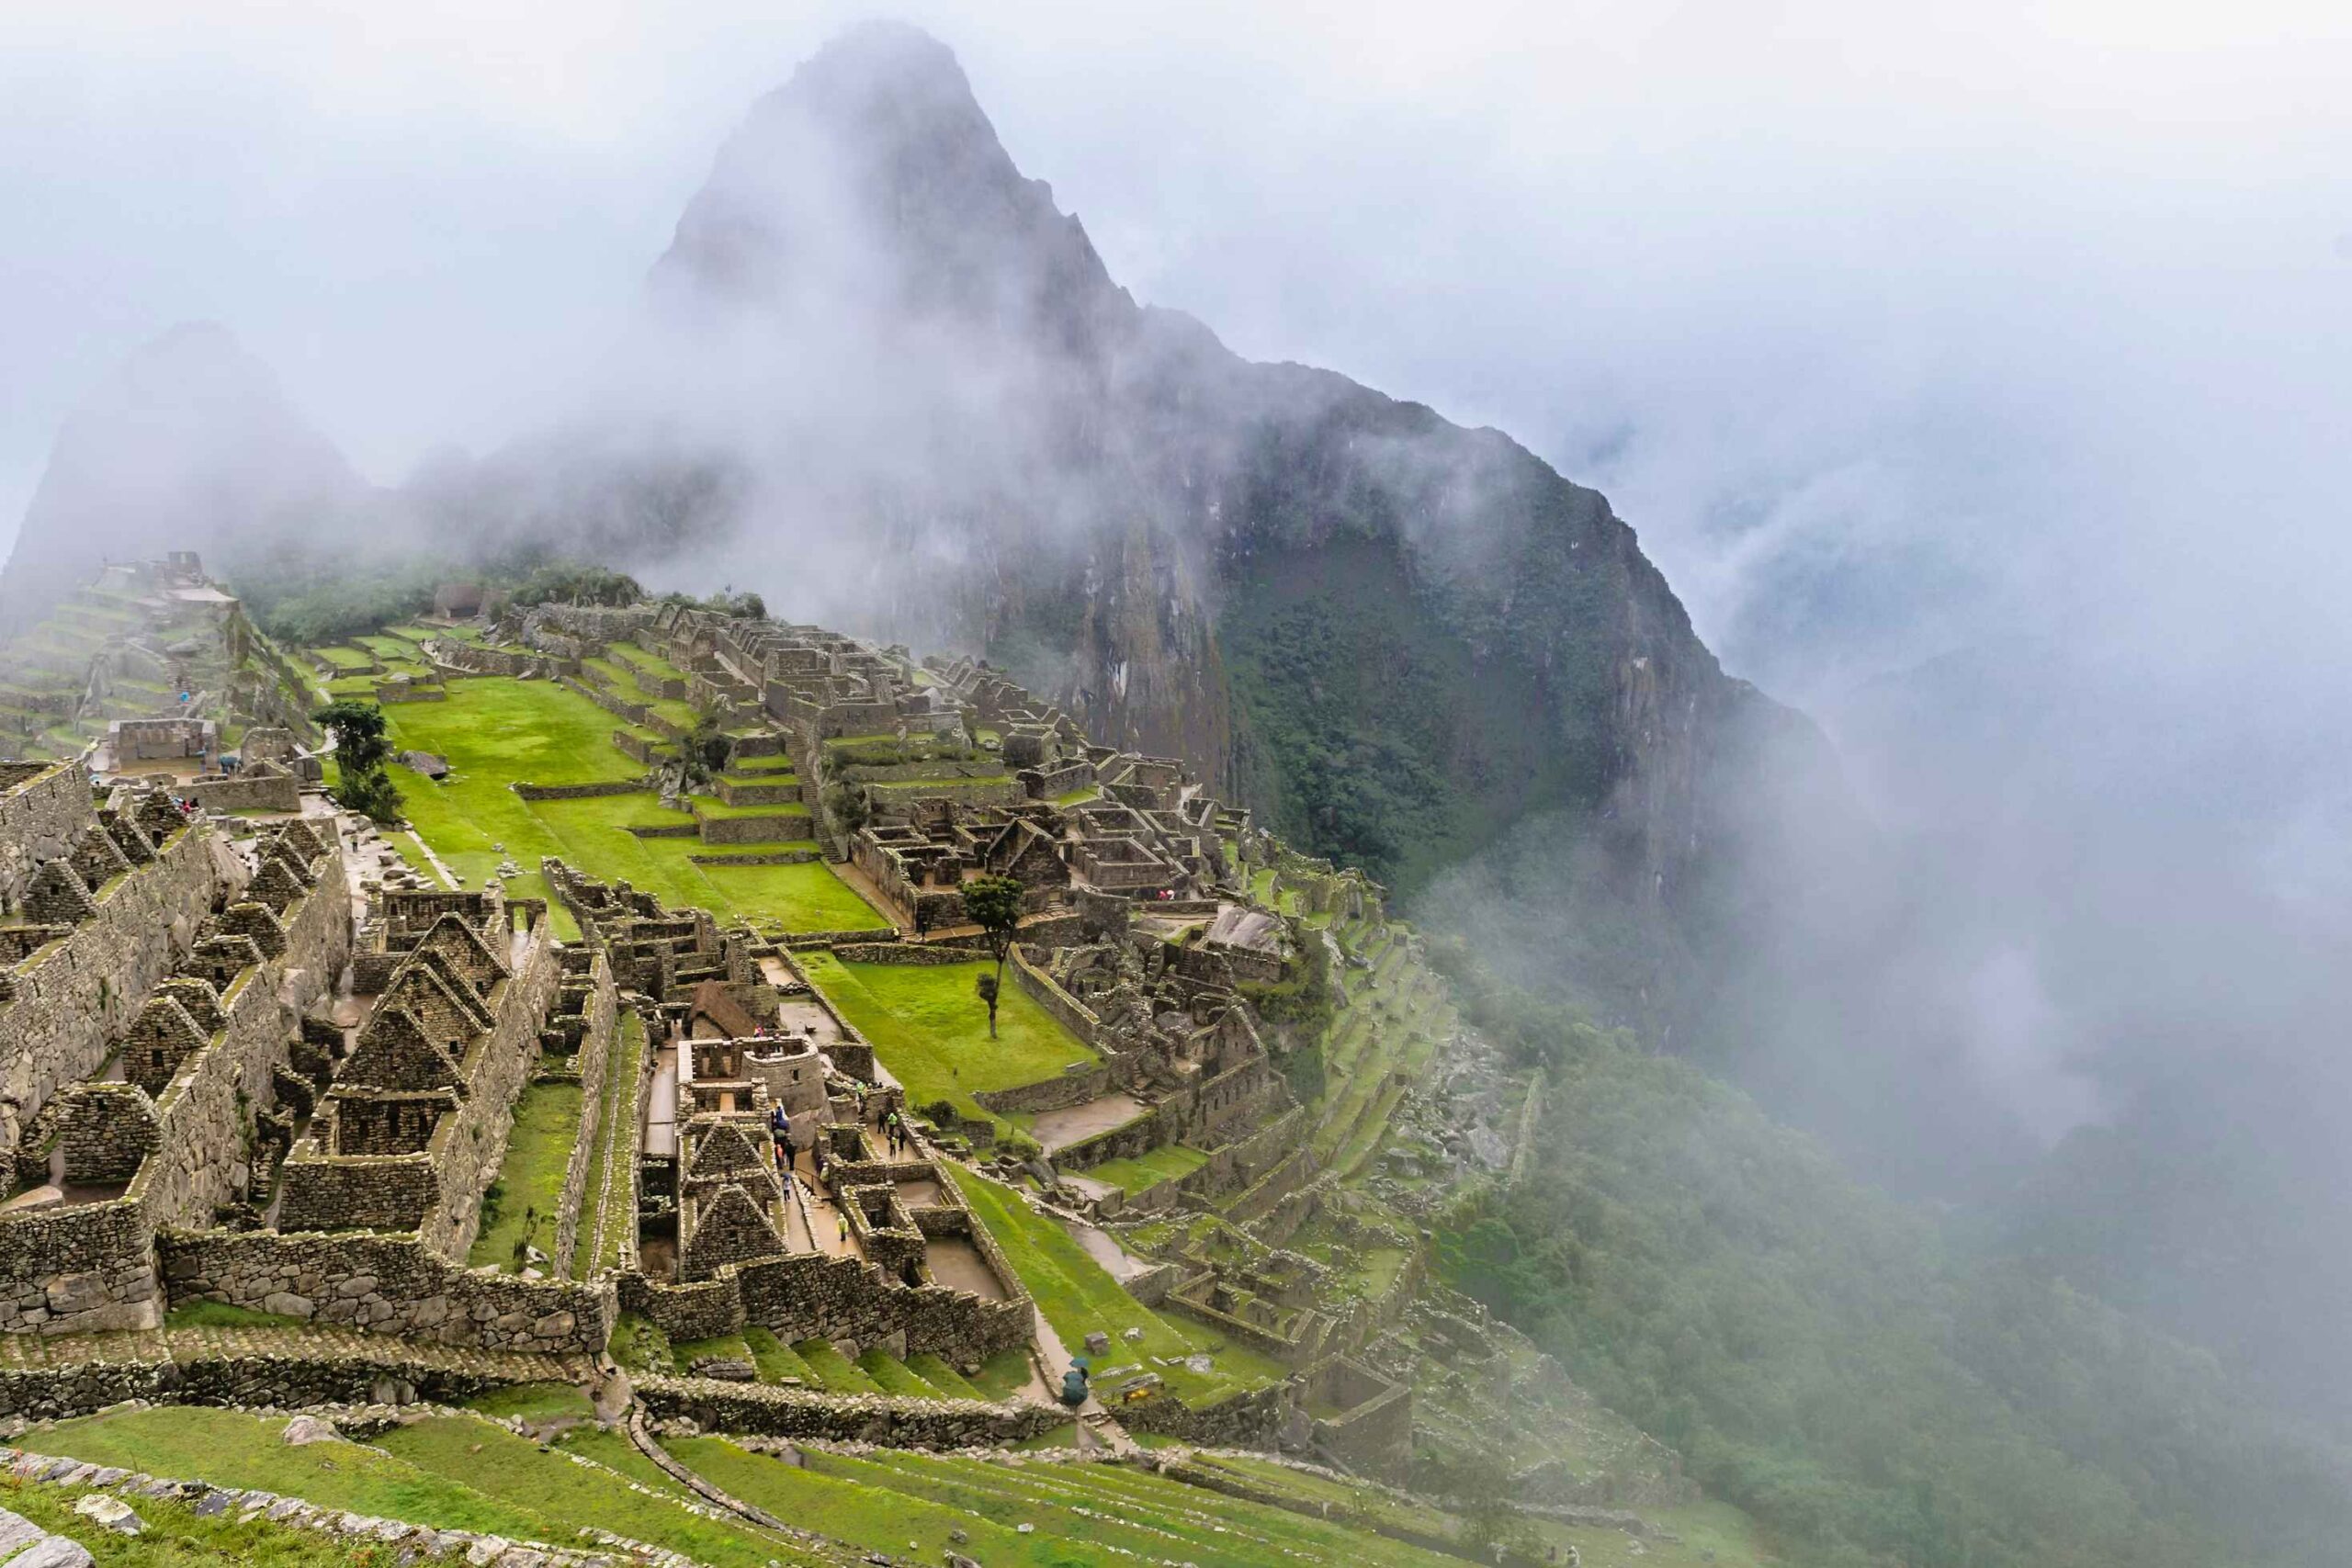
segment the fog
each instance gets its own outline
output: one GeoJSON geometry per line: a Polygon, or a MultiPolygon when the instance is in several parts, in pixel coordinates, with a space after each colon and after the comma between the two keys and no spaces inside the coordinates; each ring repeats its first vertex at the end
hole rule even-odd
{"type": "MultiPolygon", "coordinates": [[[[2352,15],[2340,6],[1424,6],[1129,7],[1031,3],[901,7],[955,47],[1014,160],[1083,219],[1113,276],[1145,301],[1191,310],[1246,356],[1305,360],[1514,434],[1633,522],[1725,665],[1813,716],[1835,738],[1887,852],[1838,876],[1750,976],[1741,1072],[1769,1100],[1915,1191],[1972,1202],[2007,1190],[2070,1132],[2147,1124],[2276,1142],[2297,1225],[2342,1225],[2352,1179],[2322,1131],[2352,1108],[2337,1062],[2352,994],[2352,15]]],[[[853,13],[852,7],[566,7],[435,4],[312,14],[104,5],[12,17],[0,96],[0,519],[22,514],[62,417],[131,349],[182,320],[224,321],[363,472],[390,484],[452,445],[481,455],[537,429],[610,359],[681,209],[748,106],[853,13]]],[[[2177,1318],[2207,1328],[2220,1308],[2174,1296],[2177,1318]]]]}

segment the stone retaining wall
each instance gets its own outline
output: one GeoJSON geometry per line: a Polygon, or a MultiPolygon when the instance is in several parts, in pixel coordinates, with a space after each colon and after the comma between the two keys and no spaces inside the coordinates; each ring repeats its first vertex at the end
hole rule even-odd
{"type": "Polygon", "coordinates": [[[191,781],[180,786],[180,792],[208,810],[220,812],[246,810],[296,812],[300,809],[299,780],[289,772],[256,776],[235,775],[216,779],[191,781]]]}
{"type": "Polygon", "coordinates": [[[772,815],[743,817],[697,817],[699,836],[704,842],[713,845],[755,843],[783,838],[807,838],[813,830],[813,820],[804,810],[778,807],[772,815]]]}
{"type": "Polygon", "coordinates": [[[594,1355],[605,1348],[616,1313],[611,1285],[519,1279],[488,1270],[469,1270],[435,1256],[415,1237],[352,1233],[164,1232],[156,1239],[171,1303],[202,1300],[454,1346],[496,1350],[594,1355]]]}
{"type": "Polygon", "coordinates": [[[1164,1107],[1154,1107],[1121,1124],[1094,1134],[1056,1151],[1052,1157],[1057,1169],[1081,1171],[1113,1159],[1136,1157],[1173,1140],[1164,1107]]]}
{"type": "Polygon", "coordinates": [[[1292,1407],[1292,1386],[1286,1382],[1234,1395],[1213,1405],[1194,1407],[1170,1393],[1115,1408],[1114,1414],[1126,1429],[1174,1438],[1194,1444],[1261,1449],[1272,1447],[1292,1407]]]}
{"type": "Polygon", "coordinates": [[[613,796],[647,793],[648,786],[642,780],[633,781],[613,781],[560,785],[547,785],[520,782],[512,783],[509,789],[526,801],[563,800],[613,796]]]}
{"type": "MultiPolygon", "coordinates": [[[[1102,1025],[1099,1016],[1029,959],[1016,942],[1010,965],[1015,983],[1036,1003],[1081,1041],[1099,1049],[1102,1025]]],[[[1025,927],[1022,933],[1023,942],[1028,942],[1029,932],[1025,927]]]]}
{"type": "Polygon", "coordinates": [[[817,850],[797,850],[747,853],[690,853],[687,857],[690,863],[701,865],[730,865],[742,866],[806,863],[821,860],[823,856],[817,850]]]}
{"type": "Polygon", "coordinates": [[[649,1377],[633,1380],[633,1388],[649,1415],[658,1419],[688,1419],[703,1429],[789,1438],[866,1442],[893,1447],[944,1450],[1014,1443],[1037,1436],[1069,1420],[1068,1413],[1040,1404],[880,1395],[846,1397],[705,1379],[649,1377]]]}
{"type": "Polygon", "coordinates": [[[836,943],[831,950],[836,957],[845,962],[912,966],[943,965],[992,961],[992,955],[986,949],[950,944],[865,942],[836,943]]]}
{"type": "Polygon", "coordinates": [[[174,1355],[160,1350],[148,1357],[0,1368],[0,1414],[46,1421],[86,1415],[127,1400],[196,1405],[294,1408],[335,1404],[462,1403],[510,1381],[499,1376],[401,1356],[398,1346],[388,1343],[381,1356],[353,1356],[347,1353],[174,1355]]]}
{"type": "Polygon", "coordinates": [[[1057,1110],[1083,1104],[1112,1092],[1117,1087],[1114,1073],[1108,1063],[1074,1064],[1057,1077],[1004,1089],[976,1091],[972,1098],[989,1111],[1001,1116],[1057,1110]]]}
{"type": "MultiPolygon", "coordinates": [[[[729,1334],[753,1325],[772,1330],[787,1341],[812,1337],[870,1345],[903,1333],[905,1354],[934,1352],[960,1367],[973,1367],[993,1353],[1027,1345],[1034,1328],[1033,1308],[1025,1296],[996,1302],[944,1286],[903,1287],[864,1259],[808,1253],[748,1261],[722,1270],[718,1279],[685,1286],[666,1286],[633,1276],[624,1280],[622,1303],[656,1323],[673,1341],[729,1334]]],[[[1009,1292],[1019,1292],[1017,1274],[1003,1276],[1009,1292]]]]}

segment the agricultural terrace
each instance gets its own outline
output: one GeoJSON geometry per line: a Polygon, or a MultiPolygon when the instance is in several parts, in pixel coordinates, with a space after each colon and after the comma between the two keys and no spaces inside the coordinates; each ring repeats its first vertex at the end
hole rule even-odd
{"type": "Polygon", "coordinates": [[[989,963],[909,965],[844,962],[826,952],[796,955],[807,977],[868,1042],[916,1107],[947,1100],[965,1116],[977,1120],[989,1115],[972,1097],[976,1092],[1011,1089],[1059,1077],[1066,1069],[1099,1061],[1097,1054],[1038,1006],[1008,977],[1000,998],[997,1039],[989,1038],[987,1010],[976,993],[976,981],[995,968],[989,963]]]}
{"type": "MultiPolygon", "coordinates": [[[[485,676],[447,681],[446,701],[395,704],[385,707],[394,749],[433,752],[447,758],[452,773],[438,784],[401,767],[391,770],[405,796],[404,813],[424,841],[466,886],[478,886],[510,857],[526,870],[507,886],[514,897],[548,897],[537,869],[542,856],[559,856],[592,877],[629,882],[673,907],[700,906],[724,920],[797,931],[882,929],[888,922],[820,861],[792,864],[696,864],[692,855],[816,847],[806,840],[729,845],[719,852],[691,837],[639,838],[629,827],[692,825],[691,815],[665,810],[652,790],[566,800],[526,801],[508,786],[517,782],[553,785],[637,781],[647,770],[611,743],[615,719],[592,701],[555,683],[485,676]]],[[[568,919],[559,919],[559,934],[573,939],[568,919]]]]}
{"type": "Polygon", "coordinates": [[[727,1492],[784,1518],[814,1520],[827,1535],[862,1551],[933,1560],[964,1554],[990,1564],[1063,1565],[1180,1561],[1205,1568],[1253,1568],[1273,1562],[1367,1568],[1436,1568],[1460,1561],[1290,1512],[1120,1467],[1046,1461],[1011,1467],[968,1457],[882,1450],[855,1455],[811,1450],[797,1463],[750,1451],[716,1437],[672,1440],[669,1451],[727,1492]]]}
{"type": "Polygon", "coordinates": [[[1231,1342],[1212,1329],[1159,1314],[1138,1301],[1055,1220],[1032,1209],[1017,1191],[949,1162],[944,1165],[967,1204],[1012,1261],[1046,1320],[1067,1349],[1081,1348],[1087,1332],[1102,1331],[1114,1340],[1107,1374],[1132,1361],[1162,1376],[1169,1390],[1197,1408],[1287,1376],[1287,1369],[1258,1351],[1231,1342]],[[1128,1329],[1140,1330],[1140,1338],[1127,1339],[1128,1329]],[[1199,1358],[1205,1356],[1207,1370],[1200,1370],[1199,1358]]]}

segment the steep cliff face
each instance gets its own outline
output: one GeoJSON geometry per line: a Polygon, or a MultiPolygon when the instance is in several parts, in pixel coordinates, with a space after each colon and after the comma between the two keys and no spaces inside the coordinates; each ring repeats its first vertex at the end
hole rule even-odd
{"type": "Polygon", "coordinates": [[[0,581],[0,635],[20,627],[91,576],[105,559],[137,559],[187,547],[214,553],[232,537],[250,547],[314,528],[326,529],[368,503],[368,488],[334,446],[291,409],[273,374],[217,324],[178,326],[141,349],[78,407],[62,427],[0,581]]]}
{"type": "Polygon", "coordinates": [[[1111,277],[1080,224],[1012,164],[948,50],[918,31],[877,25],[845,34],[757,105],[690,203],[651,280],[661,378],[724,404],[744,481],[692,525],[748,571],[768,551],[854,591],[822,599],[822,612],[881,635],[980,650],[1063,703],[1105,741],[1192,757],[1300,844],[1358,863],[1412,894],[1443,868],[1491,856],[1544,898],[1621,928],[1625,962],[1589,993],[1611,1013],[1654,1019],[1724,884],[1722,865],[1751,826],[1736,807],[1761,736],[1805,732],[1743,683],[1725,677],[1623,521],[1500,433],[1467,430],[1324,370],[1243,361],[1191,318],[1137,305],[1111,277]],[[1515,826],[1544,823],[1540,843],[1503,850],[1515,826]]]}
{"type": "Polygon", "coordinates": [[[0,612],[96,557],[317,532],[362,543],[368,508],[395,508],[449,553],[536,543],[654,572],[760,587],[779,610],[917,644],[984,652],[1115,744],[1188,758],[1299,845],[1360,864],[1411,897],[1467,864],[1519,908],[1550,911],[1578,935],[1571,958],[1601,1011],[1656,1023],[1670,1018],[1721,910],[1754,891],[1737,878],[1760,737],[1811,734],[1716,666],[1666,583],[1610,506],[1496,431],[1465,429],[1325,370],[1243,361],[1190,317],[1137,304],[1111,276],[1080,223],[1012,163],[948,50],[910,28],[874,24],[844,34],[756,105],[683,212],[615,385],[590,393],[587,416],[481,459],[442,466],[395,498],[369,491],[220,333],[170,342],[125,378],[124,412],[82,415],[67,432],[0,591],[0,612]]]}

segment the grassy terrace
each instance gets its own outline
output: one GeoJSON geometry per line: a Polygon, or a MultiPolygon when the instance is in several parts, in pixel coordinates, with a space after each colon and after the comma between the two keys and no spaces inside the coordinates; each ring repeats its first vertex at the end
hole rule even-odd
{"type": "Polygon", "coordinates": [[[1210,1331],[1164,1317],[1135,1299],[1055,1221],[1032,1210],[1014,1191],[951,1162],[943,1162],[972,1212],[986,1224],[1066,1348],[1082,1346],[1084,1334],[1100,1329],[1111,1335],[1114,1347],[1110,1360],[1116,1366],[1136,1360],[1162,1375],[1170,1391],[1196,1405],[1215,1403],[1231,1394],[1286,1377],[1285,1368],[1251,1348],[1224,1342],[1210,1331]],[[1204,1351],[1213,1353],[1212,1371],[1197,1373],[1175,1359],[1204,1351]],[[1128,1328],[1141,1329],[1143,1338],[1131,1344],[1123,1337],[1128,1328]],[[1164,1366],[1152,1358],[1170,1358],[1164,1366]]]}
{"type": "MultiPolygon", "coordinates": [[[[805,829],[808,821],[808,814],[805,807],[797,804],[741,806],[730,805],[712,795],[695,795],[690,797],[694,815],[700,818],[718,820],[739,820],[748,818],[775,818],[780,821],[789,820],[805,829]]],[[[805,837],[805,833],[795,832],[779,837],[805,837]]]]}
{"type": "Polygon", "coordinates": [[[976,978],[994,966],[980,963],[922,966],[842,963],[827,953],[801,954],[801,964],[809,980],[876,1048],[885,1065],[918,1107],[945,1098],[974,1119],[987,1114],[971,1097],[975,1091],[1007,1089],[1057,1077],[1068,1066],[1093,1062],[1097,1055],[1006,979],[999,1008],[999,1039],[989,1039],[986,1009],[975,994],[976,978]]]}
{"type": "MultiPolygon", "coordinates": [[[[487,1192],[482,1223],[467,1262],[516,1272],[525,1266],[526,1245],[552,1258],[555,1249],[557,1213],[567,1163],[580,1134],[582,1096],[578,1083],[535,1082],[526,1085],[516,1104],[513,1127],[499,1174],[487,1192]]],[[[561,1270],[566,1260],[555,1259],[555,1268],[561,1270]]]]}
{"type": "Polygon", "coordinates": [[[243,1568],[382,1568],[385,1549],[379,1543],[343,1540],[260,1518],[241,1524],[234,1513],[197,1514],[193,1502],[140,1498],[134,1505],[144,1527],[139,1538],[125,1538],[93,1527],[91,1520],[74,1512],[74,1503],[87,1493],[61,1487],[30,1485],[11,1476],[0,1480],[0,1506],[49,1531],[85,1542],[100,1568],[209,1568],[223,1563],[243,1568]]]}
{"type": "Polygon", "coordinates": [[[645,1040],[642,1023],[633,1008],[621,1010],[611,1061],[606,1071],[597,1132],[597,1142],[582,1197],[582,1213],[578,1244],[590,1251],[587,1258],[571,1271],[578,1277],[589,1277],[598,1270],[614,1270],[623,1266],[625,1241],[636,1223],[630,1178],[637,1156],[636,1092],[641,1072],[645,1040]]]}
{"type": "Polygon", "coordinates": [[[200,1478],[223,1486],[265,1488],[320,1504],[418,1524],[486,1531],[553,1543],[569,1539],[571,1530],[472,1487],[424,1471],[406,1460],[354,1445],[319,1444],[289,1449],[277,1440],[285,1421],[209,1408],[160,1407],[78,1419],[39,1429],[22,1440],[36,1450],[179,1478],[200,1478]]]}
{"type": "Polygon", "coordinates": [[[1190,1562],[1200,1568],[1257,1568],[1272,1562],[1422,1568],[1455,1562],[1332,1524],[1220,1496],[1178,1483],[1105,1465],[1030,1465],[1017,1469],[956,1457],[884,1452],[864,1457],[811,1451],[805,1468],[737,1448],[720,1438],[695,1438],[671,1443],[672,1453],[725,1490],[786,1517],[803,1521],[863,1553],[888,1553],[892,1560],[936,1561],[952,1551],[993,1564],[1059,1568],[1136,1562],[1190,1562]]]}
{"type": "Polygon", "coordinates": [[[1182,1145],[1167,1145],[1136,1157],[1110,1160],[1080,1173],[1085,1178],[1111,1184],[1130,1194],[1142,1192],[1165,1181],[1182,1179],[1206,1163],[1207,1155],[1182,1145]]]}
{"type": "Polygon", "coordinates": [[[630,667],[633,672],[658,680],[664,679],[684,681],[689,679],[687,672],[669,660],[633,642],[620,642],[610,645],[608,650],[610,657],[630,667]]]}
{"type": "Polygon", "coordinates": [[[454,776],[440,784],[395,767],[411,823],[467,886],[478,886],[509,855],[526,870],[508,886],[518,897],[548,896],[535,867],[541,857],[554,854],[600,879],[625,879],[674,906],[703,906],[724,921],[740,919],[791,930],[880,930],[887,921],[824,864],[701,866],[687,858],[706,848],[694,839],[639,839],[625,830],[630,826],[690,820],[662,809],[651,792],[568,800],[526,802],[507,786],[516,781],[552,785],[639,780],[646,770],[611,744],[612,716],[584,697],[551,683],[482,677],[450,682],[447,702],[395,705],[386,709],[395,747],[437,752],[448,758],[454,776]]]}
{"type": "Polygon", "coordinates": [[[508,1505],[550,1519],[559,1533],[538,1538],[570,1545],[582,1526],[596,1527],[680,1551],[712,1568],[764,1568],[769,1562],[805,1562],[810,1559],[747,1527],[700,1516],[664,1488],[662,1496],[650,1496],[616,1485],[614,1479],[483,1421],[459,1416],[434,1417],[385,1433],[375,1442],[425,1472],[456,1479],[508,1505]]]}

